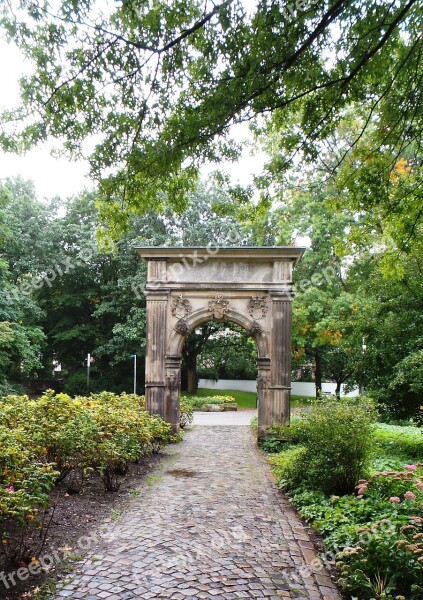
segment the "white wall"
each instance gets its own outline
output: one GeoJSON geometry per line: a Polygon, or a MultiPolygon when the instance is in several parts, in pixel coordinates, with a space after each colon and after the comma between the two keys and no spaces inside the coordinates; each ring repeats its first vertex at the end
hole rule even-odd
{"type": "MultiPolygon", "coordinates": [[[[256,392],[256,380],[223,380],[216,381],[203,379],[199,379],[199,388],[203,388],[215,390],[232,390],[256,392]]],[[[315,384],[308,382],[292,382],[292,394],[294,395],[315,396],[315,384]]],[[[322,383],[322,391],[325,392],[335,393],[336,385],[335,383],[322,383]]],[[[345,395],[351,397],[358,395],[358,388],[347,394],[344,394],[344,385],[341,388],[341,396],[345,395]]]]}

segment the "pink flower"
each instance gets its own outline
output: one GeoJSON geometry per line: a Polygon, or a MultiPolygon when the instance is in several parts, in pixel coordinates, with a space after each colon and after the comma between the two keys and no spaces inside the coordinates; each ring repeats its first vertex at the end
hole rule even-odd
{"type": "Polygon", "coordinates": [[[14,486],[12,485],[7,488],[9,492],[14,492],[15,490],[14,486]]]}
{"type": "Polygon", "coordinates": [[[414,500],[416,499],[416,495],[412,492],[411,491],[407,491],[404,495],[404,498],[408,500],[414,500]]]}
{"type": "Polygon", "coordinates": [[[409,518],[414,521],[416,523],[423,523],[423,518],[419,516],[413,516],[409,518]]]}
{"type": "Polygon", "coordinates": [[[413,471],[417,470],[417,466],[414,464],[408,464],[403,468],[408,469],[413,471]]]}
{"type": "Polygon", "coordinates": [[[417,488],[421,490],[423,490],[423,482],[417,482],[416,485],[417,488]]]}
{"type": "Polygon", "coordinates": [[[389,501],[395,503],[400,503],[400,498],[396,496],[393,496],[389,498],[389,501]]]}

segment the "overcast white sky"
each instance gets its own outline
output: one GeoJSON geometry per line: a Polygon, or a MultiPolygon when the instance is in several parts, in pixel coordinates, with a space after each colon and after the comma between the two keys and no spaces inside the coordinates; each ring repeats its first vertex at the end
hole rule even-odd
{"type": "MultiPolygon", "coordinates": [[[[50,197],[57,195],[64,197],[77,193],[85,187],[93,187],[88,175],[89,168],[86,162],[71,162],[65,158],[53,158],[50,154],[50,145],[43,145],[33,149],[24,156],[11,155],[0,151],[0,179],[19,175],[34,181],[39,198],[50,197]]],[[[30,69],[30,65],[24,61],[23,57],[16,48],[0,40],[0,80],[1,84],[0,99],[0,110],[15,107],[19,101],[19,77],[30,69]]],[[[252,175],[259,173],[264,162],[264,155],[251,156],[247,145],[242,159],[237,163],[229,163],[218,166],[231,173],[233,181],[243,184],[248,184],[252,182],[252,175]]],[[[242,126],[237,129],[235,137],[240,140],[249,134],[247,126],[242,126]]],[[[203,171],[205,178],[217,165],[205,165],[203,171]]]]}

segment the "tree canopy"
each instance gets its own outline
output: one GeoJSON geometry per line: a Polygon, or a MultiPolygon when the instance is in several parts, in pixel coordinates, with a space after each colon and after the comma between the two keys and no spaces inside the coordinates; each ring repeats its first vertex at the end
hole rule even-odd
{"type": "MultiPolygon", "coordinates": [[[[350,105],[358,106],[362,117],[339,162],[351,153],[369,128],[376,132],[369,153],[381,147],[418,152],[421,146],[423,73],[422,64],[421,6],[417,0],[336,0],[281,2],[228,0],[214,3],[207,0],[123,0],[111,6],[95,0],[50,2],[38,0],[2,3],[1,27],[5,36],[17,44],[34,66],[34,73],[21,79],[21,106],[3,115],[0,139],[3,149],[24,149],[48,138],[56,138],[72,155],[88,154],[93,175],[101,182],[102,214],[116,225],[123,221],[128,210],[140,211],[161,206],[165,194],[175,209],[183,209],[202,162],[236,157],[240,147],[229,137],[231,124],[250,121],[261,127],[276,129],[283,149],[278,167],[286,169],[299,159],[318,159],[322,142],[332,135],[350,105]]],[[[367,156],[355,157],[362,165],[367,156]]]]}

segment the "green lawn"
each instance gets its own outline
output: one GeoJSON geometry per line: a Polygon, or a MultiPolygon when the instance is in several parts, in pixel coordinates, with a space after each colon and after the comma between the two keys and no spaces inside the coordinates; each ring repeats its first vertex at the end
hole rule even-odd
{"type": "MultiPolygon", "coordinates": [[[[216,395],[227,395],[235,397],[239,409],[252,409],[256,408],[256,393],[252,392],[247,392],[235,390],[220,390],[202,389],[198,389],[196,396],[205,397],[216,395]]],[[[291,396],[291,406],[294,407],[304,406],[310,403],[311,397],[303,396],[291,396]]],[[[185,395],[189,396],[191,395],[187,394],[185,395]]]]}

